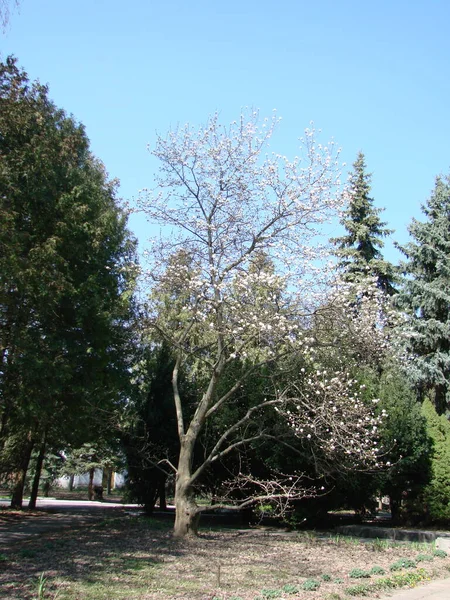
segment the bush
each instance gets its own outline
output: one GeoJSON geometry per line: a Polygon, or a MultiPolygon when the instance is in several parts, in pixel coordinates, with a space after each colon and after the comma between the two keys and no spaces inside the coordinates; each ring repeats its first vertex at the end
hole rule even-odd
{"type": "Polygon", "coordinates": [[[385,570],[381,567],[377,566],[371,567],[370,574],[377,575],[383,575],[385,574],[385,570]]]}
{"type": "Polygon", "coordinates": [[[367,583],[365,584],[361,584],[349,587],[345,589],[345,593],[348,595],[353,596],[363,596],[367,595],[370,591],[371,589],[371,585],[367,583]]]}
{"type": "Polygon", "coordinates": [[[428,554],[419,554],[416,558],[416,562],[422,562],[431,561],[433,560],[433,556],[428,554]]]}
{"type": "Polygon", "coordinates": [[[290,584],[287,584],[283,586],[282,590],[284,593],[293,594],[298,592],[299,590],[298,586],[290,584]]]}
{"type": "Polygon", "coordinates": [[[355,568],[350,571],[349,576],[351,578],[368,578],[370,577],[370,573],[362,569],[356,568],[355,568]]]}
{"type": "Polygon", "coordinates": [[[320,582],[316,580],[312,579],[308,579],[302,584],[301,589],[307,591],[314,591],[320,588],[320,582]]]}
{"type": "Polygon", "coordinates": [[[402,569],[415,568],[417,563],[413,560],[409,559],[400,559],[394,563],[390,566],[390,570],[393,571],[397,571],[402,569]]]}

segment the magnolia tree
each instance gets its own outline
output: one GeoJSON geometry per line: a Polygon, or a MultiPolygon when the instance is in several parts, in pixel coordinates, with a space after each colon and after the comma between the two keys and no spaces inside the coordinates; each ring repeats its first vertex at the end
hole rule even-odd
{"type": "MultiPolygon", "coordinates": [[[[264,365],[272,365],[294,354],[301,355],[309,371],[314,362],[315,342],[309,331],[312,315],[323,302],[323,294],[329,282],[322,266],[326,251],[317,241],[323,223],[337,215],[343,204],[339,178],[338,152],[333,143],[322,146],[315,141],[314,130],[308,130],[301,142],[301,154],[292,160],[266,152],[278,119],[267,119],[259,126],[256,112],[222,128],[216,114],[199,130],[186,126],[159,138],[153,153],[161,162],[155,190],[142,192],[139,204],[151,223],[160,225],[160,235],[150,243],[149,258],[153,286],[149,301],[149,322],[174,352],[172,384],[180,447],[176,475],[175,500],[176,510],[175,535],[195,534],[201,508],[195,503],[194,492],[202,475],[211,464],[268,432],[249,429],[263,411],[277,409],[277,418],[283,418],[300,439],[319,436],[323,445],[360,464],[372,460],[377,453],[367,434],[376,430],[377,422],[370,408],[351,392],[354,384],[345,373],[337,372],[329,377],[316,373],[300,394],[294,386],[274,390],[258,403],[236,413],[235,420],[217,418],[240,399],[239,390],[264,365]],[[194,448],[209,419],[223,424],[214,445],[199,464],[194,459],[194,448]],[[194,406],[184,400],[179,383],[182,371],[194,377],[201,392],[194,406]]],[[[283,478],[259,483],[257,498],[299,498],[310,492],[302,484],[301,477],[283,478]]],[[[251,475],[240,473],[240,481],[251,481],[251,475]]],[[[243,505],[255,500],[246,496],[243,505]]]]}

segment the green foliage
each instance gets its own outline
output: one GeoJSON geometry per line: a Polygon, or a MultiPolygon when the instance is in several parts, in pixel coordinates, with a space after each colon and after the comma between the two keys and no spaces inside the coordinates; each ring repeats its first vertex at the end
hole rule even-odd
{"type": "Polygon", "coordinates": [[[278,598],[280,595],[281,591],[277,589],[265,589],[261,590],[261,596],[264,598],[278,598]]]}
{"type": "Polygon", "coordinates": [[[372,198],[370,198],[371,180],[371,175],[367,174],[364,154],[360,152],[353,166],[353,171],[350,176],[349,195],[349,204],[341,220],[341,224],[347,231],[347,235],[331,240],[337,247],[335,252],[339,259],[339,264],[343,271],[344,278],[348,281],[360,281],[372,276],[376,277],[379,287],[390,294],[394,292],[393,283],[395,279],[394,269],[392,265],[383,259],[380,250],[384,244],[382,238],[390,235],[393,231],[386,228],[386,224],[380,220],[379,215],[383,210],[374,207],[372,198]]]}
{"type": "Polygon", "coordinates": [[[131,298],[135,278],[134,244],[126,227],[126,215],[118,206],[115,196],[115,183],[108,180],[103,165],[91,155],[84,128],[49,101],[47,87],[29,81],[26,73],[18,69],[14,59],[8,58],[0,67],[0,285],[2,372],[0,383],[2,428],[0,438],[0,472],[26,471],[32,446],[47,443],[60,448],[68,444],[79,444],[97,437],[110,427],[101,416],[110,415],[126,399],[129,375],[131,298]]]}
{"type": "Polygon", "coordinates": [[[369,573],[372,575],[383,575],[385,574],[385,570],[382,567],[378,566],[374,566],[370,569],[369,573]]]}
{"type": "Polygon", "coordinates": [[[344,590],[347,595],[352,596],[364,596],[368,594],[370,592],[371,588],[371,584],[366,583],[368,584],[360,584],[352,586],[349,587],[344,590]]]}
{"type": "Polygon", "coordinates": [[[331,576],[328,574],[322,574],[321,577],[322,580],[326,582],[328,582],[332,580],[331,576]]]}
{"type": "Polygon", "coordinates": [[[431,480],[424,490],[423,495],[423,501],[426,507],[428,517],[431,521],[440,522],[450,520],[450,424],[447,418],[443,415],[439,416],[430,400],[426,399],[423,403],[422,408],[422,412],[426,420],[428,433],[433,443],[431,458],[431,467],[432,473],[431,480]]]}
{"type": "Polygon", "coordinates": [[[352,578],[370,578],[370,574],[368,571],[358,568],[353,568],[349,573],[349,577],[352,578]]]}
{"type": "Polygon", "coordinates": [[[404,569],[414,568],[417,566],[415,561],[411,559],[399,559],[394,563],[390,565],[390,570],[392,571],[396,571],[404,569]]]}
{"type": "Polygon", "coordinates": [[[291,584],[287,584],[282,587],[282,592],[290,594],[294,594],[298,592],[299,590],[298,586],[296,585],[291,584]]]}
{"type": "Polygon", "coordinates": [[[315,591],[320,588],[320,582],[314,579],[307,579],[302,583],[301,588],[302,590],[309,591],[315,591]]]}
{"type": "Polygon", "coordinates": [[[40,600],[44,600],[47,586],[47,579],[44,572],[42,572],[39,578],[37,586],[37,599],[40,600]]]}
{"type": "Polygon", "coordinates": [[[450,355],[450,231],[448,225],[450,214],[450,176],[441,176],[436,179],[434,190],[422,210],[426,218],[425,223],[413,220],[408,230],[413,241],[400,248],[407,260],[401,265],[405,277],[398,299],[398,305],[410,315],[405,327],[405,339],[409,350],[416,357],[409,367],[411,378],[422,398],[429,390],[438,414],[443,414],[449,405],[450,355]]]}
{"type": "Polygon", "coordinates": [[[418,554],[416,558],[416,562],[428,562],[433,560],[433,556],[429,554],[418,554]]]}
{"type": "Polygon", "coordinates": [[[449,554],[445,551],[441,549],[435,549],[433,553],[434,556],[437,557],[442,558],[446,558],[448,555],[449,554]]]}
{"type": "Polygon", "coordinates": [[[431,478],[431,442],[424,417],[406,376],[397,369],[391,368],[384,371],[379,381],[378,396],[381,400],[380,409],[385,411],[387,416],[383,421],[381,429],[381,443],[387,451],[384,457],[385,462],[392,465],[378,477],[378,488],[381,493],[390,496],[392,517],[396,519],[401,516],[400,511],[402,499],[406,495],[407,499],[403,509],[407,515],[414,509],[414,502],[431,478]]]}
{"type": "Polygon", "coordinates": [[[381,578],[371,586],[373,590],[387,590],[407,586],[412,587],[424,580],[428,578],[428,573],[423,569],[418,569],[414,572],[402,573],[396,573],[388,577],[381,578]]]}

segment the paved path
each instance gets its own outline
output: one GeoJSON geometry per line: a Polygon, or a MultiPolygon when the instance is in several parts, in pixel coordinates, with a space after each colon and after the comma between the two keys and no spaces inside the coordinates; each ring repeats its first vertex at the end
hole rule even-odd
{"type": "MultiPolygon", "coordinates": [[[[119,516],[131,512],[139,512],[138,505],[130,504],[126,505],[118,503],[58,500],[48,499],[38,499],[37,506],[38,515],[34,514],[29,516],[25,513],[20,520],[13,520],[0,524],[0,547],[7,548],[14,544],[28,540],[40,535],[66,529],[82,527],[102,520],[107,517],[119,516]]],[[[0,501],[0,505],[8,505],[7,502],[0,501]]]]}
{"type": "Polygon", "coordinates": [[[378,600],[450,600],[450,578],[448,579],[434,581],[412,589],[402,590],[384,597],[378,600]]]}

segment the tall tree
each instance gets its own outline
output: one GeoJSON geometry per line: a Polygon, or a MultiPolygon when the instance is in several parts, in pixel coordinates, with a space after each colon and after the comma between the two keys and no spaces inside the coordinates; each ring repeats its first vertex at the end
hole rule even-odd
{"type": "Polygon", "coordinates": [[[404,277],[403,286],[398,298],[399,306],[408,312],[408,320],[405,327],[405,340],[414,360],[410,361],[410,373],[419,393],[423,397],[426,391],[429,391],[438,413],[442,414],[449,406],[450,400],[450,217],[450,176],[439,176],[436,180],[434,189],[428,201],[421,208],[427,219],[424,223],[414,219],[408,229],[413,241],[399,247],[408,259],[401,264],[404,277]]]}
{"type": "Polygon", "coordinates": [[[343,236],[332,240],[336,248],[335,253],[339,259],[339,265],[342,269],[344,279],[352,282],[364,280],[369,276],[375,277],[380,288],[391,295],[394,291],[395,274],[393,265],[384,259],[380,250],[384,246],[383,238],[391,234],[392,230],[386,228],[386,223],[381,221],[380,216],[382,209],[374,207],[374,200],[370,197],[371,185],[371,175],[366,172],[366,166],[364,154],[360,151],[353,165],[353,171],[350,175],[348,194],[348,206],[344,211],[341,220],[341,224],[348,232],[343,236]]]}
{"type": "MultiPolygon", "coordinates": [[[[313,364],[314,349],[305,329],[317,302],[322,274],[316,268],[320,254],[315,238],[322,221],[335,215],[340,206],[338,165],[331,146],[322,147],[316,144],[313,130],[306,133],[303,157],[290,160],[274,155],[263,158],[276,121],[266,121],[260,129],[257,114],[253,113],[226,127],[221,126],[216,115],[197,131],[188,126],[158,138],[155,153],[161,164],[157,191],[141,199],[142,208],[150,220],[161,225],[161,236],[153,245],[152,277],[156,284],[150,299],[150,323],[171,348],[175,359],[172,380],[179,444],[175,492],[176,516],[175,533],[180,536],[196,532],[200,508],[195,501],[195,491],[201,478],[211,465],[264,435],[264,430],[254,429],[265,410],[292,416],[291,429],[306,441],[312,436],[304,426],[310,413],[331,449],[330,437],[347,441],[347,451],[352,455],[373,456],[373,448],[355,419],[330,419],[326,428],[327,410],[320,410],[320,396],[326,394],[329,413],[335,399],[340,401],[337,414],[347,406],[369,418],[363,424],[374,423],[364,404],[350,401],[352,384],[344,374],[341,383],[335,381],[327,389],[326,376],[314,374],[304,394],[294,384],[289,390],[277,388],[275,376],[267,395],[244,411],[229,411],[233,420],[224,419],[212,445],[199,462],[195,461],[195,450],[201,434],[213,419],[216,425],[231,404],[239,403],[242,386],[265,365],[273,365],[282,357],[299,353],[313,364]],[[192,404],[183,396],[179,379],[183,371],[196,380],[198,395],[192,404]],[[255,268],[255,259],[265,255],[276,266],[278,274],[266,268],[255,268]],[[177,289],[184,290],[168,303],[168,295],[177,289]],[[274,289],[273,293],[264,296],[263,291],[274,289]],[[311,406],[311,411],[303,411],[303,405],[311,406]]],[[[299,477],[257,482],[250,476],[242,479],[243,486],[248,483],[264,497],[292,497],[305,492],[299,477]]],[[[255,500],[247,497],[244,504],[255,500]]]]}
{"type": "Polygon", "coordinates": [[[43,440],[82,444],[86,436],[95,435],[96,419],[119,400],[127,372],[125,344],[128,338],[127,326],[130,316],[130,303],[134,272],[134,244],[126,228],[126,217],[115,200],[115,182],[109,182],[102,164],[91,155],[84,129],[49,100],[47,87],[29,81],[26,73],[17,68],[15,60],[9,57],[0,67],[0,342],[1,348],[0,471],[19,473],[13,503],[20,506],[24,475],[33,446],[43,440]]]}

